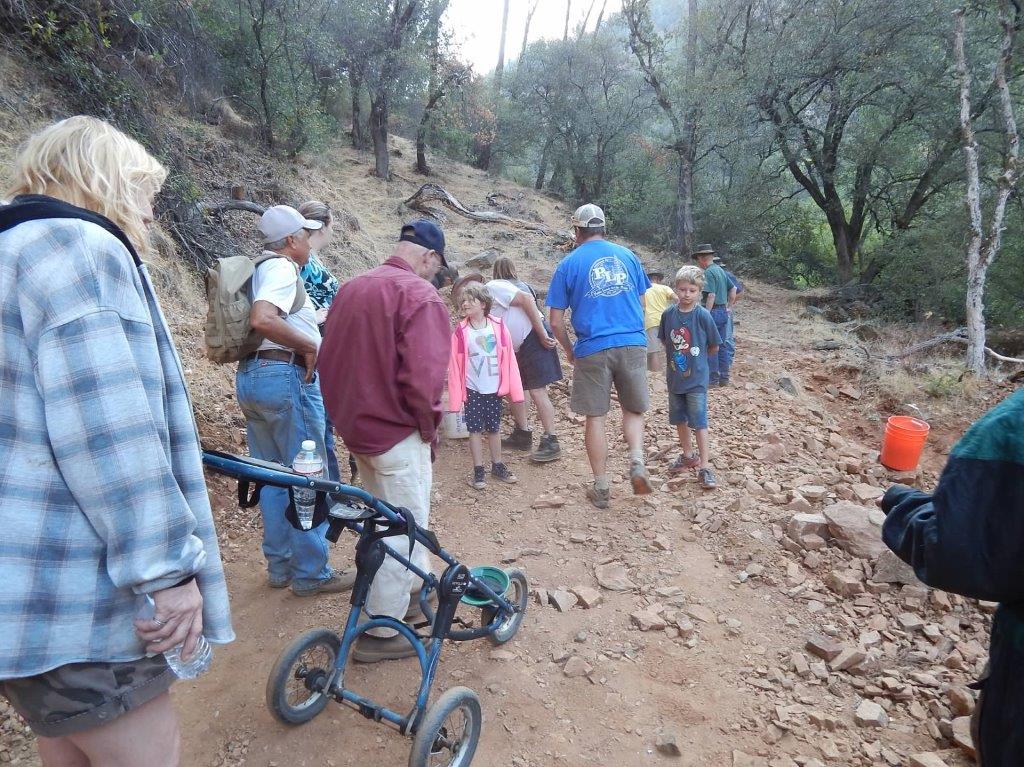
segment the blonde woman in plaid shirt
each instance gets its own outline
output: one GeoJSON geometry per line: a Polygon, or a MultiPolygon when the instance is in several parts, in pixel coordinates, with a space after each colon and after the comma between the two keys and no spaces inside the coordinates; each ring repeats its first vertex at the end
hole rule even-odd
{"type": "Polygon", "coordinates": [[[39,754],[45,767],[129,766],[172,767],[179,763],[179,731],[167,690],[174,678],[161,653],[181,643],[187,659],[201,633],[216,644],[233,640],[226,586],[203,475],[200,448],[182,369],[147,272],[138,257],[153,218],[152,202],[167,173],[139,144],[100,120],[75,116],[47,127],[29,139],[15,161],[12,205],[0,208],[0,525],[0,689],[37,734],[39,754]],[[141,595],[151,596],[156,606],[154,620],[134,621],[141,595]]]}

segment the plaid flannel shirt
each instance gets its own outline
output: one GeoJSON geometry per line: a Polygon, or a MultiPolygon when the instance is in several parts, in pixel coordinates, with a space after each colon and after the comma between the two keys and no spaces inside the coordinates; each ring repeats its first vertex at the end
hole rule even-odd
{"type": "Polygon", "coordinates": [[[129,252],[114,236],[95,224],[69,218],[24,222],[0,236],[0,679],[30,676],[75,661],[130,661],[146,654],[133,626],[139,595],[166,588],[195,573],[204,601],[204,633],[211,642],[225,643],[233,639],[226,586],[201,461],[201,450],[182,368],[145,267],[137,268],[129,252]]]}

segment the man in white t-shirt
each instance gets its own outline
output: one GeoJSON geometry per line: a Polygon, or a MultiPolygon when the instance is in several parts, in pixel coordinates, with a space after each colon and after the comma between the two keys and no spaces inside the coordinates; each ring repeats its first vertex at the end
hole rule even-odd
{"type": "MultiPolygon", "coordinates": [[[[543,431],[537,449],[531,455],[531,460],[538,462],[553,461],[560,457],[560,448],[555,431],[555,410],[545,387],[563,378],[555,342],[545,326],[542,314],[532,294],[522,289],[523,284],[507,279],[495,279],[485,284],[493,300],[491,315],[504,321],[510,333],[524,388],[534,403],[543,431]]],[[[505,448],[530,450],[532,446],[532,431],[528,429],[527,406],[525,402],[509,403],[516,429],[502,443],[505,448]]]]}
{"type": "MultiPolygon", "coordinates": [[[[309,232],[323,227],[321,222],[306,219],[293,208],[281,205],[269,208],[262,216],[259,227],[264,241],[263,259],[256,268],[252,280],[251,326],[265,338],[256,352],[239,362],[236,377],[237,400],[246,419],[249,451],[253,457],[290,465],[304,440],[313,440],[326,465],[325,414],[316,367],[321,338],[312,301],[307,297],[299,272],[310,258],[309,232]]],[[[328,564],[327,522],[307,532],[294,529],[284,516],[290,499],[286,489],[267,486],[261,490],[260,503],[264,529],[263,550],[268,566],[268,585],[273,588],[291,587],[296,596],[310,596],[320,593],[336,593],[352,586],[353,574],[334,573],[328,564]]]]}

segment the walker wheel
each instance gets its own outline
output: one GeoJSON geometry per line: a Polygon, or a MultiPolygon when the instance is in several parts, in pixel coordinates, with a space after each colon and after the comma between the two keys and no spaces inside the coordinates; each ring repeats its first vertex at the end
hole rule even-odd
{"type": "Polygon", "coordinates": [[[463,687],[456,687],[448,690],[427,710],[414,737],[408,767],[469,767],[479,740],[482,724],[482,715],[480,701],[473,690],[463,687]]]}
{"type": "Polygon", "coordinates": [[[327,682],[335,668],[340,651],[340,639],[335,633],[327,629],[314,629],[300,636],[281,652],[271,672],[266,689],[266,699],[268,707],[273,716],[284,724],[300,724],[310,721],[325,708],[330,698],[325,689],[327,682]]]}
{"type": "MultiPolygon", "coordinates": [[[[503,644],[512,639],[517,632],[524,618],[529,596],[529,585],[525,574],[520,568],[512,568],[506,571],[510,580],[510,584],[504,595],[505,599],[518,608],[515,613],[507,616],[502,620],[490,635],[491,641],[495,644],[503,644]]],[[[499,613],[499,608],[492,604],[481,608],[482,625],[490,625],[499,613]]]]}

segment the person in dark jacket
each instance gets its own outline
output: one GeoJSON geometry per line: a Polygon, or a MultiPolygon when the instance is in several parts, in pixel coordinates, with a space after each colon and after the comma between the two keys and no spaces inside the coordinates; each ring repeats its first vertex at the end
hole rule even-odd
{"type": "Polygon", "coordinates": [[[1000,602],[992,627],[988,675],[978,684],[983,692],[974,717],[974,741],[983,767],[1017,767],[1024,752],[1024,726],[1020,723],[1024,707],[1024,585],[1024,389],[1014,393],[976,422],[954,447],[933,495],[901,485],[890,487],[879,504],[887,516],[882,532],[884,543],[913,568],[918,578],[929,586],[976,599],[1000,602]]]}

